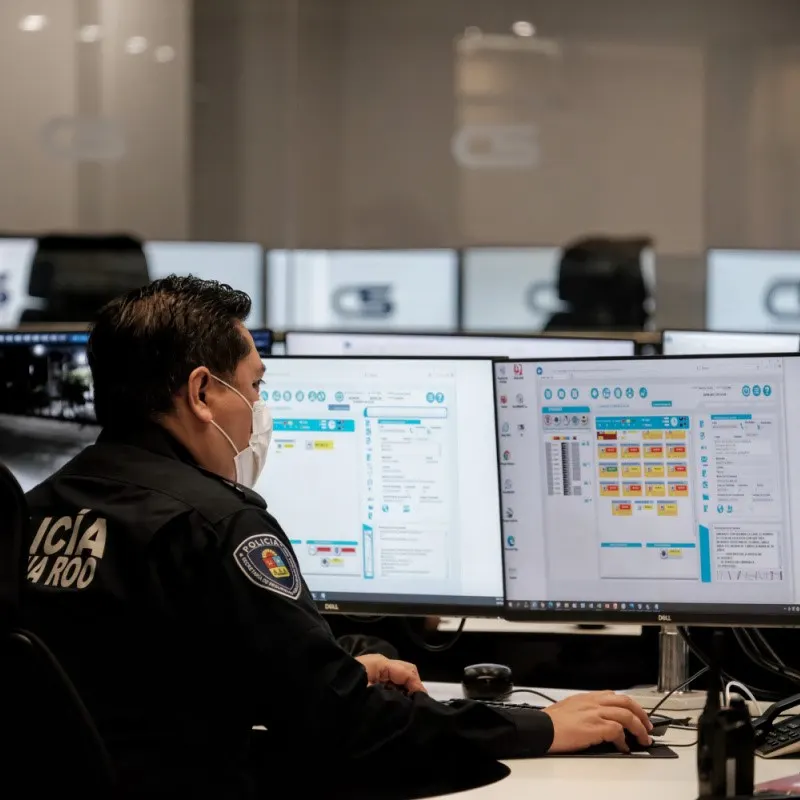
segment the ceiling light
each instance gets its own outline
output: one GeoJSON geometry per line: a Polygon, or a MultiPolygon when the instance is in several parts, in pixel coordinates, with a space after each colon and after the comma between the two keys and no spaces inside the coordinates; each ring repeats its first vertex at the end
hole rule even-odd
{"type": "Polygon", "coordinates": [[[174,60],[176,54],[174,48],[167,45],[156,47],[155,54],[155,58],[158,63],[167,63],[174,60]]]}
{"type": "Polygon", "coordinates": [[[47,23],[47,17],[43,15],[28,15],[20,20],[18,26],[21,31],[28,32],[37,32],[42,30],[47,23]]]}
{"type": "Polygon", "coordinates": [[[102,30],[100,26],[96,24],[89,24],[81,27],[78,33],[78,40],[84,43],[93,43],[99,41],[102,34],[102,30]]]}
{"type": "Polygon", "coordinates": [[[135,55],[142,54],[147,50],[148,42],[146,38],[141,36],[135,36],[128,39],[125,44],[125,50],[128,54],[135,55]]]}
{"type": "Polygon", "coordinates": [[[537,33],[534,25],[527,21],[516,21],[511,27],[512,32],[516,35],[522,37],[532,37],[537,33]]]}

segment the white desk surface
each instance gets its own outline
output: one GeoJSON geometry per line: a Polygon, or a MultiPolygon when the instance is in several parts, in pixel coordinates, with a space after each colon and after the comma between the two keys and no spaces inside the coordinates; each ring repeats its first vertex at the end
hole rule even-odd
{"type": "MultiPolygon", "coordinates": [[[[697,790],[696,748],[675,748],[679,759],[655,759],[633,756],[627,759],[547,758],[505,761],[512,773],[503,780],[483,788],[447,796],[467,800],[531,800],[535,798],[564,798],[570,800],[644,800],[696,800],[697,790]]],[[[800,760],[772,760],[756,759],[756,781],[761,782],[800,773],[800,760]]],[[[426,683],[429,693],[437,699],[444,700],[462,696],[459,684],[426,683]]],[[[675,730],[667,733],[660,741],[679,744],[695,742],[696,732],[675,730]]],[[[549,696],[560,699],[572,693],[568,691],[543,689],[549,696]]],[[[519,702],[535,702],[535,697],[520,695],[519,702]]]]}
{"type": "MultiPolygon", "coordinates": [[[[515,622],[493,618],[468,618],[465,624],[464,632],[473,633],[507,633],[538,634],[568,634],[618,636],[640,636],[643,628],[638,625],[610,625],[602,629],[588,630],[579,628],[574,624],[527,622],[515,622]]],[[[438,630],[444,632],[455,632],[461,622],[461,618],[445,617],[439,622],[438,630]]]]}

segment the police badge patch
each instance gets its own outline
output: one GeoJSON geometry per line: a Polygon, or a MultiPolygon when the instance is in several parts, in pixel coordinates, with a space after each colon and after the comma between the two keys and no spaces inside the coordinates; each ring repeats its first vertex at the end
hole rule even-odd
{"type": "Polygon", "coordinates": [[[246,538],[234,551],[234,558],[237,564],[250,581],[262,588],[267,589],[287,598],[295,600],[300,596],[302,584],[296,562],[290,550],[273,534],[259,534],[246,538]]]}

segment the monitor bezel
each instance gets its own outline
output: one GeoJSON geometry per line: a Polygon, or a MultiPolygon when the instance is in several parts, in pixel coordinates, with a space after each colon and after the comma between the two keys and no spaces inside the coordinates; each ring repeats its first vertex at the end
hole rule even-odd
{"type": "MultiPolygon", "coordinates": [[[[661,344],[662,354],[669,358],[690,357],[703,357],[696,354],[677,354],[673,355],[663,354],[666,335],[675,333],[700,334],[708,334],[721,337],[728,335],[741,336],[798,336],[798,351],[769,353],[772,355],[791,355],[795,352],[800,353],[800,331],[771,331],[739,330],[724,330],[669,327],[661,330],[662,339],[661,344]]],[[[742,356],[751,355],[760,355],[760,353],[743,353],[713,354],[702,354],[707,356],[720,355],[742,356]]]]}
{"type": "MultiPolygon", "coordinates": [[[[396,338],[407,337],[441,338],[448,337],[476,339],[518,340],[555,340],[559,341],[588,340],[595,342],[615,341],[627,342],[633,345],[634,356],[639,345],[638,341],[627,332],[623,335],[593,335],[602,333],[589,331],[542,333],[511,333],[507,332],[497,333],[474,331],[454,331],[376,330],[338,330],[290,328],[283,332],[283,340],[287,350],[286,357],[358,358],[363,356],[355,355],[326,355],[318,356],[293,354],[289,352],[289,337],[293,335],[336,336],[344,337],[353,336],[376,336],[396,338]]],[[[473,359],[488,358],[484,356],[417,356],[368,356],[366,357],[405,358],[436,358],[473,359]]],[[[614,355],[601,358],[627,358],[632,356],[614,355]]],[[[512,359],[517,361],[522,360],[541,360],[527,357],[523,359],[512,359]]],[[[495,360],[503,360],[511,357],[497,356],[495,360]]],[[[566,360],[561,357],[552,360],[566,360]]]]}
{"type": "MultiPolygon", "coordinates": [[[[352,356],[310,355],[287,355],[275,360],[282,366],[287,360],[308,361],[329,361],[337,363],[344,361],[358,362],[379,361],[424,362],[470,362],[490,364],[492,381],[492,406],[494,411],[495,483],[498,501],[498,544],[500,552],[502,600],[494,605],[473,605],[448,602],[425,604],[414,604],[402,600],[381,602],[356,600],[352,601],[314,600],[319,611],[326,613],[359,614],[373,616],[454,616],[480,618],[502,618],[508,601],[505,592],[505,554],[502,519],[502,500],[500,476],[499,441],[497,436],[498,424],[498,413],[494,380],[495,363],[507,363],[509,359],[502,357],[485,357],[387,356],[357,355],[352,356]]],[[[269,370],[264,379],[269,381],[269,370]]],[[[291,538],[291,532],[287,532],[287,538],[291,538]]]]}
{"type": "MultiPolygon", "coordinates": [[[[709,611],[698,606],[697,610],[627,611],[601,608],[590,611],[572,608],[559,610],[522,608],[512,608],[509,603],[526,601],[509,601],[506,575],[504,571],[504,590],[505,604],[503,617],[509,621],[524,622],[586,624],[671,625],[702,626],[724,626],[795,627],[800,625],[800,615],[790,611],[780,615],[773,613],[758,613],[745,615],[740,611],[709,611]]],[[[552,363],[639,362],[651,363],[655,361],[706,360],[720,361],[733,359],[782,358],[800,358],[800,353],[768,353],[761,353],[666,356],[662,354],[647,356],[581,358],[563,359],[556,358],[538,359],[503,359],[499,361],[525,364],[552,363]]],[[[709,606],[716,610],[720,606],[709,606]]],[[[560,602],[581,602],[569,600],[560,602]]],[[[503,543],[505,551],[505,537],[503,543]]]]}

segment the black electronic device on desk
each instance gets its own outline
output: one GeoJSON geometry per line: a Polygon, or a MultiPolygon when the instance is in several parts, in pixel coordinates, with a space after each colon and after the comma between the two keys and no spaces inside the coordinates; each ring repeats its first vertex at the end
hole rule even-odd
{"type": "Polygon", "coordinates": [[[766,731],[772,731],[771,720],[778,716],[783,709],[790,708],[797,704],[797,698],[793,697],[772,707],[769,712],[753,723],[747,706],[741,698],[733,699],[728,707],[722,707],[720,699],[722,695],[721,656],[722,639],[719,631],[714,638],[714,647],[706,706],[698,722],[698,768],[699,800],[714,798],[731,798],[735,800],[771,800],[775,798],[798,797],[784,792],[755,792],[754,773],[754,763],[758,738],[763,742],[758,747],[766,746],[766,731]]]}

